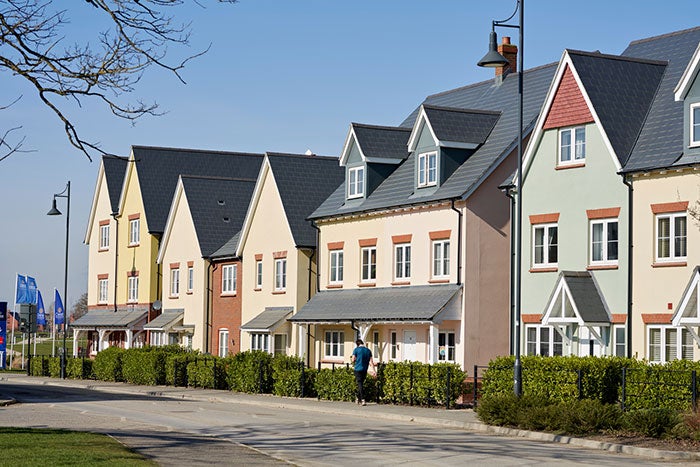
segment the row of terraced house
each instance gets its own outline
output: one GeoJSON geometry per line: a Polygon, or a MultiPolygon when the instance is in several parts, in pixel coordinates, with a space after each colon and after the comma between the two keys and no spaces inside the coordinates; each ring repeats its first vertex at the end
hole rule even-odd
{"type": "MultiPolygon", "coordinates": [[[[85,239],[89,247],[88,313],[73,324],[75,338],[86,337],[91,354],[110,346],[179,345],[222,356],[251,349],[299,356],[312,366],[348,362],[357,335],[364,339],[379,361],[455,362],[467,368],[513,352],[518,331],[524,355],[628,355],[656,362],[700,358],[700,175],[700,27],[632,42],[620,56],[565,49],[559,62],[524,71],[525,139],[522,188],[516,183],[518,128],[518,78],[507,66],[492,79],[429,96],[398,127],[351,123],[339,157],[270,153],[258,154],[134,146],[128,157],[102,157],[85,239]],[[521,268],[516,271],[513,216],[517,190],[522,189],[521,268]],[[521,322],[516,326],[512,284],[518,274],[521,280],[521,322]]],[[[498,49],[516,70],[516,48],[505,39],[498,49]]]]}

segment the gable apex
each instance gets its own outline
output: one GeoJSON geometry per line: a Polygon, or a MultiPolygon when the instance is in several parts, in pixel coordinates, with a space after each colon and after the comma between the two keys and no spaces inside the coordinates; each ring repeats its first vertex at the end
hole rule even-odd
{"type": "Polygon", "coordinates": [[[551,129],[595,122],[593,116],[589,108],[569,65],[567,64],[564,69],[563,75],[560,81],[543,125],[543,129],[551,129]]]}
{"type": "Polygon", "coordinates": [[[693,83],[697,77],[700,70],[700,43],[698,43],[694,53],[685,70],[680,80],[674,90],[675,101],[681,101],[685,99],[693,83]]]}

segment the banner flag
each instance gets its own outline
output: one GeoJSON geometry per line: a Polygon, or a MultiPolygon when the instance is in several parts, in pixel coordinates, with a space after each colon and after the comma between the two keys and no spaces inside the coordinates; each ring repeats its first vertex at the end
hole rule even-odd
{"type": "Polygon", "coordinates": [[[35,304],[37,303],[37,287],[36,280],[30,276],[26,276],[27,290],[27,297],[28,303],[35,304]]]}
{"type": "Polygon", "coordinates": [[[46,326],[46,318],[45,309],[41,292],[37,289],[37,314],[36,321],[37,325],[46,326]]]}
{"type": "Polygon", "coordinates": [[[7,321],[6,323],[7,315],[7,302],[0,302],[0,369],[5,369],[6,355],[6,329],[7,321]]]}
{"type": "Polygon", "coordinates": [[[57,325],[64,324],[65,318],[64,307],[59,293],[57,289],[55,289],[55,300],[54,304],[55,316],[55,324],[57,325]]]}
{"type": "Polygon", "coordinates": [[[28,289],[27,285],[27,281],[25,276],[18,274],[17,276],[16,293],[15,304],[29,303],[28,289]]]}

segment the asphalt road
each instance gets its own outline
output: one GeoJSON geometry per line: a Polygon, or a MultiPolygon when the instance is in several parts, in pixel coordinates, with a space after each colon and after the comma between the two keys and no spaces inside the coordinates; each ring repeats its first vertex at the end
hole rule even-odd
{"type": "Polygon", "coordinates": [[[271,465],[289,463],[300,465],[503,465],[596,465],[660,465],[659,461],[550,443],[473,433],[446,428],[428,427],[406,422],[276,408],[248,404],[171,399],[143,394],[111,393],[80,388],[41,385],[11,381],[2,383],[1,393],[12,396],[22,403],[0,408],[0,424],[7,426],[65,428],[107,433],[165,466],[228,465],[271,465]]]}

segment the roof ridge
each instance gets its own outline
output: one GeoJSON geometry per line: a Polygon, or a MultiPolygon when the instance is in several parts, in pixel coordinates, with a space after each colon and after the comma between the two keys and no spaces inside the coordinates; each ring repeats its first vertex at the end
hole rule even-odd
{"type": "Polygon", "coordinates": [[[599,58],[624,61],[629,62],[634,62],[647,64],[654,65],[661,65],[665,66],[668,65],[668,61],[658,60],[654,60],[620,55],[608,54],[602,53],[597,51],[595,52],[584,51],[573,49],[569,49],[565,49],[567,53],[592,57],[599,58]]]}
{"type": "Polygon", "coordinates": [[[338,157],[334,156],[325,156],[313,154],[310,155],[308,154],[284,153],[280,152],[269,152],[269,151],[264,154],[270,156],[279,157],[300,158],[304,159],[325,160],[333,160],[338,161],[338,157]]]}
{"type": "Polygon", "coordinates": [[[433,104],[427,104],[423,103],[425,104],[420,104],[425,108],[454,112],[465,113],[471,113],[493,115],[501,115],[503,111],[496,111],[477,109],[467,109],[454,107],[431,105],[433,104]]]}
{"type": "Polygon", "coordinates": [[[649,38],[638,39],[630,42],[628,46],[634,45],[642,43],[678,35],[686,34],[693,31],[700,30],[700,25],[695,27],[689,28],[682,30],[674,31],[669,33],[665,33],[660,35],[648,37],[649,38]]]}
{"type": "Polygon", "coordinates": [[[221,154],[231,155],[252,156],[257,156],[261,157],[265,155],[262,153],[229,151],[187,148],[165,147],[156,146],[138,145],[131,145],[132,150],[137,148],[139,149],[156,150],[177,152],[193,152],[198,153],[221,154]]]}
{"type": "Polygon", "coordinates": [[[365,124],[363,123],[351,122],[351,126],[357,126],[366,128],[377,129],[389,130],[407,132],[412,132],[411,128],[382,125],[365,124]]]}
{"type": "Polygon", "coordinates": [[[180,174],[180,178],[200,179],[207,180],[230,181],[252,182],[256,182],[258,180],[251,178],[233,177],[211,176],[200,175],[184,174],[180,174]]]}

